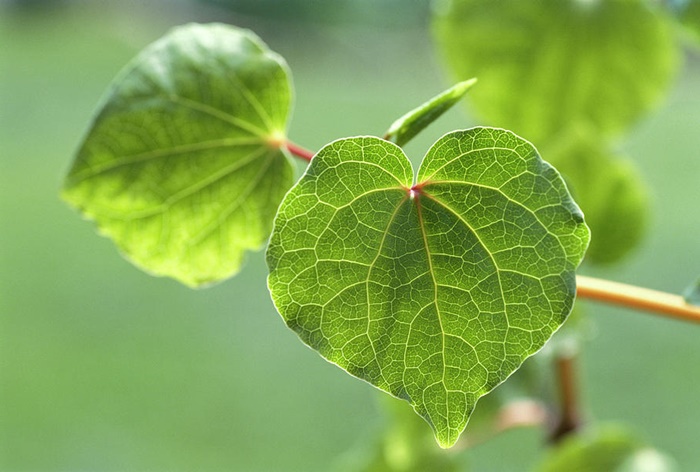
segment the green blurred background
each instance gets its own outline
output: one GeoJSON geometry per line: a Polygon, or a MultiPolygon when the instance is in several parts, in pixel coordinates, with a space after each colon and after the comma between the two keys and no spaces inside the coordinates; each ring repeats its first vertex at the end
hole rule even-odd
{"type": "MultiPolygon", "coordinates": [[[[170,280],[147,277],[120,257],[111,242],[99,236],[57,197],[61,182],[101,95],[115,74],[137,51],[175,25],[191,21],[222,21],[253,29],[292,67],[297,96],[290,137],[313,150],[338,137],[383,133],[394,119],[449,85],[430,38],[427,1],[396,0],[324,2],[238,1],[238,14],[208,1],[28,1],[0,2],[0,470],[47,470],[151,470],[328,471],[371,441],[384,425],[376,390],[336,368],[302,345],[277,315],[267,293],[262,253],[252,254],[245,271],[236,278],[206,290],[192,291],[170,280]]],[[[590,310],[597,329],[584,354],[582,384],[587,418],[628,422],[644,438],[676,459],[681,470],[696,470],[700,461],[700,327],[597,305],[590,310]]],[[[689,52],[667,103],[637,126],[619,148],[634,159],[653,192],[652,224],[643,246],[621,264],[596,275],[679,293],[700,274],[700,60],[689,52]]],[[[536,460],[544,435],[538,430],[513,431],[461,455],[478,471],[521,470],[536,460]]],[[[479,124],[458,109],[436,123],[406,148],[416,162],[432,141],[448,130],[479,124]]]]}

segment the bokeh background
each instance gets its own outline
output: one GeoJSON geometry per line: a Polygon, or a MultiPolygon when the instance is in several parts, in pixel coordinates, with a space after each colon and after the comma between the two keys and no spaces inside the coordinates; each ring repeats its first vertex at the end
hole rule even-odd
{"type": "MultiPolygon", "coordinates": [[[[290,63],[297,92],[290,132],[291,139],[313,150],[338,137],[383,133],[395,118],[450,85],[430,38],[427,0],[238,1],[234,10],[212,2],[191,0],[113,1],[0,1],[0,470],[15,471],[163,471],[167,470],[326,471],[356,454],[381,431],[384,421],[376,389],[347,375],[301,344],[276,313],[266,290],[266,269],[261,252],[250,256],[244,273],[210,289],[192,291],[170,280],[148,277],[121,258],[111,242],[101,237],[58,198],[61,182],[99,99],[114,75],[143,47],[176,25],[192,21],[221,21],[253,29],[290,63]]],[[[700,327],[615,308],[591,306],[595,329],[582,360],[582,386],[587,418],[626,422],[643,438],[676,459],[680,470],[695,471],[700,463],[700,327]]],[[[652,223],[642,247],[622,263],[595,275],[678,293],[700,275],[700,63],[697,53],[687,52],[684,66],[666,103],[641,122],[620,146],[633,159],[653,192],[652,223]]],[[[545,434],[538,430],[518,430],[462,453],[464,462],[481,471],[519,470],[536,461],[545,434]]],[[[417,163],[431,142],[448,130],[478,125],[462,108],[451,111],[406,148],[417,163]]]]}

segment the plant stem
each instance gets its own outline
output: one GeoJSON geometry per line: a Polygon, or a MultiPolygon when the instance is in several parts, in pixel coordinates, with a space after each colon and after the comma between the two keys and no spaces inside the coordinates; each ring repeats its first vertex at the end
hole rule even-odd
{"type": "Polygon", "coordinates": [[[552,442],[558,442],[569,434],[579,429],[581,424],[577,391],[576,370],[576,354],[567,353],[558,355],[555,360],[556,377],[558,382],[559,398],[560,399],[559,416],[552,432],[551,439],[552,442]]]}
{"type": "Polygon", "coordinates": [[[310,162],[314,155],[312,151],[306,149],[290,141],[285,141],[284,145],[291,154],[297,157],[310,162]]]}
{"type": "Polygon", "coordinates": [[[700,323],[700,307],[686,303],[683,297],[663,292],[601,279],[577,275],[577,296],[598,301],[651,312],[664,316],[691,322],[700,323]]]}

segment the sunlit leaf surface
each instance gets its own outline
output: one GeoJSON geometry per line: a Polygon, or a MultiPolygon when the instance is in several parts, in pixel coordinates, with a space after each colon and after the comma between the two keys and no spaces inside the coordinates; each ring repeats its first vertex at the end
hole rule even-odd
{"type": "Polygon", "coordinates": [[[476,128],[446,134],[427,152],[414,186],[411,165],[402,150],[392,143],[373,137],[346,138],[327,145],[315,156],[303,177],[286,196],[278,212],[267,255],[270,274],[268,282],[274,303],[289,327],[325,358],[358,377],[410,403],[431,426],[441,447],[452,446],[464,428],[477,400],[507,378],[529,356],[538,350],[567,317],[575,295],[575,270],[588,244],[588,231],[559,174],[540,158],[532,145],[508,131],[491,128],[476,128]]]}
{"type": "Polygon", "coordinates": [[[291,98],[289,71],[282,58],[272,52],[251,32],[217,24],[181,26],[146,49],[115,80],[85,138],[65,182],[63,197],[90,219],[95,220],[101,232],[113,239],[125,256],[142,268],[154,274],[173,277],[190,286],[197,286],[217,281],[235,274],[240,268],[245,250],[259,249],[268,237],[276,210],[284,194],[293,183],[293,166],[281,150],[291,98]]]}

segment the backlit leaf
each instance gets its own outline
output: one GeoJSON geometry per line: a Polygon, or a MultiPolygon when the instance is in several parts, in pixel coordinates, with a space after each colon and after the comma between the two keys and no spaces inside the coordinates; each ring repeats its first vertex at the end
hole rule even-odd
{"type": "Polygon", "coordinates": [[[375,137],[344,138],[327,145],[315,156],[303,177],[286,196],[277,215],[267,255],[270,272],[268,282],[274,303],[289,327],[322,356],[358,377],[406,401],[430,424],[441,447],[452,446],[465,427],[476,401],[506,379],[529,356],[539,350],[569,314],[575,295],[575,271],[588,244],[588,231],[559,174],[541,159],[532,145],[508,131],[489,127],[448,133],[431,146],[420,168],[415,186],[410,162],[399,146],[375,137]]]}
{"type": "Polygon", "coordinates": [[[491,124],[511,129],[539,145],[574,123],[582,123],[607,136],[618,134],[659,101],[666,92],[678,62],[678,54],[670,22],[662,15],[656,14],[644,0],[609,1],[603,0],[446,0],[437,3],[434,30],[443,55],[457,80],[477,76],[481,84],[469,94],[475,110],[491,124]]]}
{"type": "Polygon", "coordinates": [[[406,114],[394,122],[390,127],[386,134],[385,138],[395,143],[400,146],[402,146],[449,109],[462,98],[471,87],[476,83],[476,79],[471,79],[459,83],[406,114]]]}
{"type": "Polygon", "coordinates": [[[101,232],[113,239],[125,256],[140,267],[154,274],[173,277],[190,286],[196,286],[217,281],[235,274],[240,268],[245,251],[259,248],[267,240],[278,205],[293,182],[293,166],[279,147],[284,141],[291,94],[289,73],[284,60],[270,50],[251,32],[227,26],[216,25],[190,25],[178,28],[143,51],[114,82],[84,140],[65,182],[63,197],[90,219],[95,220],[101,232]]]}

